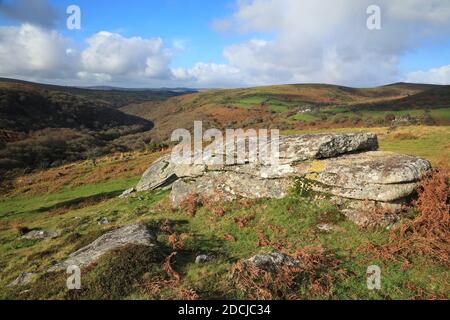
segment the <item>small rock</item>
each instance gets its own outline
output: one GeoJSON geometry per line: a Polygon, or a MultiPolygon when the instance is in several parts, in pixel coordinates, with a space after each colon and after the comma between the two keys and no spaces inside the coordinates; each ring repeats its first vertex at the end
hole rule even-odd
{"type": "Polygon", "coordinates": [[[322,224],[317,225],[317,229],[321,230],[319,231],[330,232],[334,230],[334,226],[330,224],[326,223],[322,223],[322,224]]]}
{"type": "Polygon", "coordinates": [[[156,247],[157,244],[156,235],[152,232],[143,224],[133,224],[106,233],[90,244],[73,253],[63,262],[55,265],[49,269],[49,272],[64,270],[69,266],[75,265],[81,268],[88,266],[94,262],[99,258],[106,253],[116,249],[121,248],[129,244],[140,245],[151,247],[156,247]]]}
{"type": "Polygon", "coordinates": [[[259,254],[254,256],[249,259],[245,260],[246,263],[251,263],[258,268],[266,271],[275,272],[280,268],[285,266],[290,267],[299,267],[301,263],[297,260],[285,254],[281,253],[271,253],[267,254],[259,254]]]}
{"type": "Polygon", "coordinates": [[[20,239],[32,240],[36,240],[51,239],[55,238],[59,236],[59,232],[40,230],[34,230],[32,231],[31,231],[22,236],[20,239]]]}
{"type": "Polygon", "coordinates": [[[130,188],[126,190],[118,197],[121,198],[127,198],[132,194],[136,192],[136,189],[134,188],[130,188]]]}
{"type": "Polygon", "coordinates": [[[195,260],[195,263],[198,264],[203,264],[209,262],[213,259],[213,257],[212,255],[202,254],[203,255],[198,255],[195,260]]]}
{"type": "Polygon", "coordinates": [[[101,225],[106,225],[110,223],[108,219],[105,217],[101,217],[103,218],[98,219],[98,224],[101,225]]]}
{"type": "Polygon", "coordinates": [[[8,285],[8,287],[21,286],[25,285],[29,283],[37,277],[37,274],[33,273],[21,273],[17,278],[8,285]]]}

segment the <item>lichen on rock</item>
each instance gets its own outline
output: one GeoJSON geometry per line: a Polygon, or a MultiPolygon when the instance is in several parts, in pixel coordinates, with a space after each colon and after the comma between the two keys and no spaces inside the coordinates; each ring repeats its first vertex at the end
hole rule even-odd
{"type": "Polygon", "coordinates": [[[268,165],[262,162],[219,165],[177,165],[171,162],[170,156],[166,156],[156,161],[144,174],[136,189],[142,191],[166,188],[171,188],[172,203],[176,207],[193,194],[219,201],[230,201],[240,197],[256,199],[263,198],[285,198],[295,183],[296,179],[307,179],[313,182],[311,185],[312,191],[324,193],[352,204],[345,207],[347,217],[358,223],[367,220],[367,212],[363,212],[365,207],[354,204],[372,203],[374,208],[383,207],[395,211],[413,195],[419,181],[431,168],[431,163],[417,157],[378,151],[377,135],[369,133],[354,133],[352,134],[314,134],[280,137],[279,142],[279,162],[273,165],[268,165]]]}

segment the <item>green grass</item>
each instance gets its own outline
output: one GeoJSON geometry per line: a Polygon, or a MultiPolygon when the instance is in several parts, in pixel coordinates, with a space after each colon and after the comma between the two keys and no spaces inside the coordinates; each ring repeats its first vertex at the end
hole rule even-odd
{"type": "Polygon", "coordinates": [[[288,111],[292,104],[293,103],[289,102],[283,101],[275,97],[270,96],[258,95],[248,96],[241,98],[236,99],[234,103],[238,106],[242,108],[246,108],[246,109],[254,107],[259,107],[263,104],[268,107],[269,111],[280,113],[288,111]]]}
{"type": "MultiPolygon", "coordinates": [[[[370,117],[377,119],[384,118],[388,114],[392,114],[398,117],[409,115],[413,117],[420,118],[425,115],[425,111],[418,109],[414,109],[410,110],[401,110],[383,111],[363,110],[358,112],[354,112],[344,111],[340,113],[349,117],[353,117],[358,115],[362,117],[362,119],[366,119],[370,117]]],[[[449,107],[444,109],[434,109],[430,110],[430,114],[434,119],[439,120],[450,120],[450,111],[449,107]]]]}
{"type": "Polygon", "coordinates": [[[349,128],[325,129],[311,130],[288,130],[281,133],[285,135],[312,133],[340,133],[363,132],[372,132],[378,135],[378,139],[380,146],[380,150],[393,152],[416,156],[424,158],[430,161],[435,165],[443,161],[450,162],[450,126],[406,126],[392,130],[389,128],[349,128]],[[406,138],[401,137],[406,134],[406,138]]]}
{"type": "Polygon", "coordinates": [[[349,112],[348,108],[328,108],[330,109],[325,109],[320,112],[322,112],[326,114],[331,114],[344,113],[349,112]]]}
{"type": "MultiPolygon", "coordinates": [[[[353,118],[357,117],[366,120],[370,118],[375,119],[383,119],[388,114],[392,114],[396,117],[400,117],[408,115],[419,119],[424,117],[425,111],[420,109],[384,111],[368,110],[364,110],[352,111],[347,108],[333,108],[329,109],[323,109],[315,113],[300,113],[294,116],[290,117],[290,120],[298,121],[311,122],[319,120],[322,116],[326,116],[328,120],[332,119],[353,118]]],[[[443,121],[450,121],[450,108],[443,108],[441,109],[434,109],[430,110],[430,114],[433,119],[443,121]]]]}
{"type": "MultiPolygon", "coordinates": [[[[87,244],[111,227],[143,222],[157,231],[166,218],[177,235],[185,235],[184,246],[173,260],[173,267],[181,276],[180,287],[193,290],[203,299],[225,299],[248,298],[245,293],[237,289],[230,281],[230,268],[235,262],[261,252],[270,252],[276,250],[272,245],[259,247],[257,235],[261,234],[273,244],[281,244],[289,253],[310,246],[320,246],[332,252],[340,262],[340,269],[348,275],[344,277],[334,274],[334,287],[331,294],[332,299],[412,299],[416,293],[404,287],[406,283],[411,283],[431,294],[443,295],[448,294],[448,270],[422,257],[413,257],[418,261],[406,270],[402,270],[400,263],[380,260],[356,249],[368,243],[383,245],[388,242],[388,231],[383,229],[362,230],[341,216],[336,208],[325,200],[314,202],[294,194],[282,200],[260,200],[248,205],[229,203],[223,205],[225,216],[216,216],[209,207],[199,208],[194,218],[181,211],[170,212],[165,205],[168,196],[167,192],[141,193],[130,199],[113,199],[68,212],[62,216],[42,215],[36,217],[28,216],[22,219],[21,223],[46,228],[64,230],[64,234],[59,238],[51,240],[26,242],[18,239],[11,230],[0,230],[0,257],[3,264],[1,286],[5,285],[23,271],[43,272],[53,261],[59,261],[78,248],[87,244]],[[382,269],[382,290],[377,293],[366,289],[366,268],[372,264],[378,264],[382,269]],[[194,264],[195,255],[214,252],[218,258],[205,265],[194,264]],[[317,223],[329,222],[336,226],[334,231],[327,233],[317,230],[317,223]],[[106,217],[112,222],[112,226],[99,226],[95,221],[100,217],[106,217]],[[245,227],[239,227],[236,220],[250,217],[245,227]],[[224,240],[226,235],[232,235],[235,241],[224,240]],[[68,241],[74,233],[79,234],[76,240],[68,241]]],[[[64,273],[57,276],[44,276],[36,282],[23,288],[14,288],[3,291],[0,298],[88,298],[92,299],[119,298],[145,299],[152,298],[177,298],[176,288],[168,288],[155,297],[132,285],[167,277],[163,270],[161,257],[152,262],[146,258],[146,250],[141,248],[141,253],[135,255],[131,252],[113,253],[101,259],[97,266],[84,272],[84,290],[76,295],[66,290],[62,280],[64,273]],[[32,289],[31,293],[19,294],[26,288],[32,289]],[[122,254],[128,259],[121,259],[122,254]]],[[[168,255],[172,250],[167,235],[159,231],[159,240],[163,249],[162,255],[168,255]]],[[[311,294],[306,286],[302,286],[297,293],[305,299],[320,298],[311,294]]]]}
{"type": "Polygon", "coordinates": [[[292,120],[297,121],[311,122],[316,121],[320,118],[315,114],[309,113],[299,113],[289,118],[292,120]]]}
{"type": "Polygon", "coordinates": [[[269,106],[269,110],[272,112],[279,113],[285,112],[289,110],[289,107],[284,105],[274,105],[270,104],[269,106]]]}
{"type": "Polygon", "coordinates": [[[97,184],[86,185],[73,188],[65,188],[57,193],[40,195],[35,197],[17,197],[0,199],[0,218],[10,219],[13,215],[15,217],[32,214],[36,214],[66,206],[75,205],[79,202],[87,201],[91,199],[116,196],[126,189],[138,182],[139,177],[120,180],[115,180],[97,184]]]}
{"type": "MultiPolygon", "coordinates": [[[[258,253],[275,251],[279,245],[291,253],[307,247],[321,247],[333,254],[339,262],[339,271],[326,270],[334,279],[330,296],[318,296],[312,293],[306,282],[300,282],[295,294],[304,299],[411,299],[418,297],[450,297],[449,270],[429,258],[417,255],[410,257],[410,266],[405,269],[401,261],[383,260],[361,249],[369,243],[382,246],[389,242],[389,231],[380,228],[362,229],[345,219],[333,205],[326,200],[312,201],[295,193],[284,199],[219,204],[224,211],[223,217],[214,213],[214,207],[200,207],[193,217],[182,210],[171,210],[168,191],[140,193],[129,199],[120,199],[116,197],[121,191],[135,185],[137,177],[62,189],[54,194],[1,198],[0,206],[0,299],[173,299],[182,298],[184,290],[193,290],[201,299],[249,299],[248,293],[239,290],[230,279],[230,270],[236,262],[258,253]],[[97,265],[82,272],[84,290],[76,294],[65,289],[65,274],[44,275],[44,271],[54,263],[64,260],[68,255],[91,242],[112,228],[142,221],[157,232],[162,254],[157,260],[143,248],[132,248],[128,251],[113,252],[100,259],[97,265]],[[20,240],[16,230],[17,226],[60,231],[62,236],[49,240],[20,240]],[[371,264],[380,265],[382,272],[382,291],[368,291],[366,285],[366,269],[371,264]],[[20,272],[36,272],[42,276],[35,282],[24,287],[5,288],[20,272]],[[173,251],[177,251],[172,267],[182,277],[176,285],[166,285],[171,279],[164,270],[163,261],[173,251]],[[159,229],[166,219],[173,230],[183,241],[183,248],[172,248],[167,234],[159,229]],[[194,263],[197,254],[216,253],[217,259],[200,266],[194,263]],[[160,291],[150,292],[144,290],[145,284],[157,283],[162,280],[160,291]],[[318,230],[317,225],[324,222],[334,225],[334,230],[328,233],[318,230]],[[106,226],[98,225],[97,220],[105,216],[112,223],[106,226]],[[258,241],[261,234],[270,243],[266,246],[259,246],[258,241]],[[248,221],[244,226],[239,226],[238,221],[248,221]]],[[[332,130],[336,132],[372,131],[378,134],[382,150],[418,155],[437,163],[439,159],[449,159],[450,136],[448,127],[430,127],[419,126],[401,128],[392,131],[386,128],[344,129],[332,130]]],[[[306,133],[300,131],[288,133],[306,133]]]]}

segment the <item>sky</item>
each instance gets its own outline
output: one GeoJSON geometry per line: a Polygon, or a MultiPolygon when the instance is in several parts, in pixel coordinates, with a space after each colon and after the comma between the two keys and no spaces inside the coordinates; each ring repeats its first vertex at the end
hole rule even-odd
{"type": "Polygon", "coordinates": [[[401,81],[423,83],[450,84],[450,1],[446,0],[206,0],[114,0],[0,0],[0,76],[39,82],[78,86],[105,85],[128,87],[168,87],[223,88],[295,83],[325,83],[361,87],[370,87],[401,81]],[[66,22],[70,16],[66,11],[71,4],[80,7],[80,29],[69,29],[66,22]],[[375,17],[380,28],[370,29],[366,24],[375,17]],[[379,16],[367,11],[372,4],[379,8],[379,16]]]}

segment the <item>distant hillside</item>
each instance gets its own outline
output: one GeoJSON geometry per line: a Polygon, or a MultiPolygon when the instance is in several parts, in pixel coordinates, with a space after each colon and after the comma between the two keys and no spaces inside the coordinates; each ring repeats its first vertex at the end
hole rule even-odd
{"type": "Polygon", "coordinates": [[[231,128],[240,127],[291,129],[348,127],[360,126],[364,127],[389,125],[395,117],[411,116],[417,118],[419,122],[424,120],[439,124],[450,123],[448,87],[423,84],[398,83],[374,88],[358,88],[321,84],[299,84],[224,90],[212,90],[175,97],[162,101],[155,101],[133,104],[120,108],[124,112],[152,120],[155,124],[155,129],[151,134],[158,140],[168,139],[175,128],[191,129],[194,120],[203,120],[206,125],[218,128],[231,128]],[[430,113],[424,114],[427,109],[433,109],[430,113]]]}
{"type": "MultiPolygon", "coordinates": [[[[33,169],[59,165],[63,163],[71,162],[81,159],[92,158],[115,151],[124,151],[146,148],[152,141],[148,133],[154,126],[152,121],[143,119],[137,116],[124,113],[116,108],[128,102],[160,100],[167,99],[166,93],[155,91],[151,93],[147,91],[132,92],[112,91],[102,91],[36,84],[20,81],[1,79],[0,84],[0,174],[6,170],[18,168],[33,169]]],[[[176,95],[170,92],[170,96],[176,95]]]]}
{"type": "Polygon", "coordinates": [[[358,106],[366,109],[381,110],[397,110],[420,109],[435,109],[450,108],[450,86],[434,86],[428,89],[417,93],[403,98],[381,103],[377,103],[369,104],[362,106],[358,106]]]}
{"type": "Polygon", "coordinates": [[[151,121],[145,120],[135,116],[125,114],[115,109],[110,108],[108,104],[98,100],[90,100],[86,98],[66,93],[54,91],[43,93],[39,93],[35,91],[15,90],[0,88],[0,129],[27,133],[38,130],[48,128],[59,128],[86,129],[96,131],[103,131],[119,127],[130,127],[134,126],[138,130],[142,131],[151,129],[153,125],[151,121]]]}
{"type": "Polygon", "coordinates": [[[82,88],[78,87],[72,87],[42,84],[12,79],[0,78],[0,88],[22,90],[26,91],[53,92],[60,92],[67,93],[89,99],[103,102],[114,108],[119,108],[132,103],[137,103],[145,101],[164,100],[168,98],[188,93],[194,92],[195,90],[182,88],[170,89],[163,88],[161,89],[129,89],[103,86],[82,88]]]}
{"type": "Polygon", "coordinates": [[[326,129],[356,127],[390,126],[395,123],[450,125],[450,87],[421,84],[398,83],[374,88],[354,88],[323,84],[297,84],[223,90],[215,89],[193,92],[189,89],[122,89],[113,87],[77,88],[36,84],[17,80],[0,79],[0,169],[49,167],[80,159],[92,158],[104,154],[117,151],[160,148],[168,143],[172,132],[178,128],[192,129],[195,120],[202,120],[205,128],[276,128],[283,131],[305,129],[326,129]]]}

